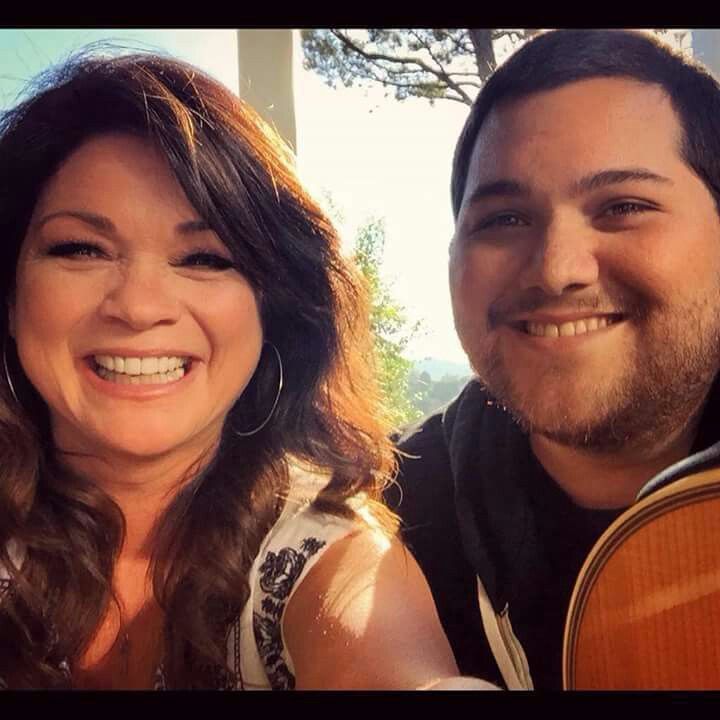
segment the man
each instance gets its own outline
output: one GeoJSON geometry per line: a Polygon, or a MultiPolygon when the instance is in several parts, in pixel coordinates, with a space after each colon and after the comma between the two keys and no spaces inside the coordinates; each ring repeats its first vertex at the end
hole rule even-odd
{"type": "Polygon", "coordinates": [[[403,518],[406,540],[426,574],[461,671],[510,688],[560,688],[563,627],[572,588],[585,557],[599,536],[655,475],[679,462],[669,474],[714,462],[717,451],[696,455],[720,439],[717,421],[720,398],[713,386],[720,362],[720,87],[704,70],[682,59],[647,35],[631,32],[582,30],[547,32],[524,46],[488,80],[473,107],[456,149],[451,186],[457,228],[450,247],[450,286],[457,333],[478,377],[444,410],[407,433],[399,444],[404,454],[398,491],[390,490],[389,500],[403,518]]]}

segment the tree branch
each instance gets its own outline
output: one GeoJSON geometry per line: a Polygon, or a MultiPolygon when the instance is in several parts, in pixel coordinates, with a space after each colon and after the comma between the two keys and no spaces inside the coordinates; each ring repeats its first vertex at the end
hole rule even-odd
{"type": "Polygon", "coordinates": [[[335,30],[331,30],[333,35],[354,52],[360,55],[370,62],[374,63],[377,61],[386,61],[391,63],[410,64],[416,65],[430,74],[437,75],[436,71],[421,60],[414,58],[409,58],[395,57],[379,53],[374,53],[368,52],[363,48],[355,43],[340,32],[335,30]]]}
{"type": "MultiPolygon", "coordinates": [[[[379,53],[370,53],[352,41],[339,31],[332,30],[333,35],[342,42],[354,52],[360,55],[374,65],[378,66],[378,61],[387,61],[391,63],[413,64],[442,81],[448,88],[453,90],[462,98],[464,103],[468,105],[472,105],[472,99],[465,93],[460,84],[454,82],[434,56],[426,44],[412,31],[416,38],[427,50],[433,60],[438,65],[439,70],[434,69],[421,60],[414,58],[393,57],[379,53]]],[[[402,85],[395,82],[391,82],[389,78],[379,78],[375,76],[372,79],[399,87],[415,87],[420,88],[424,85],[420,82],[409,85],[402,85]]],[[[379,65],[383,70],[391,75],[397,72],[379,65]]]]}
{"type": "Polygon", "coordinates": [[[409,29],[408,31],[418,42],[425,49],[432,60],[434,61],[438,68],[438,73],[446,74],[444,68],[442,64],[435,56],[429,44],[416,33],[414,29],[409,29]]]}
{"type": "MultiPolygon", "coordinates": [[[[392,80],[386,77],[380,77],[370,69],[366,70],[358,69],[355,74],[362,79],[383,84],[393,87],[410,91],[415,89],[419,92],[428,87],[428,83],[419,82],[408,82],[404,83],[396,80],[392,80]]],[[[447,87],[448,90],[453,90],[458,93],[457,96],[446,94],[441,97],[435,98],[426,95],[427,99],[450,99],[468,105],[472,103],[467,94],[463,90],[458,90],[454,87],[447,87]]],[[[465,82],[458,85],[473,87],[479,89],[481,86],[474,83],[465,82]]]]}
{"type": "Polygon", "coordinates": [[[484,80],[496,67],[496,63],[492,41],[492,35],[490,30],[484,29],[469,29],[468,32],[473,45],[476,64],[480,78],[484,80]]]}

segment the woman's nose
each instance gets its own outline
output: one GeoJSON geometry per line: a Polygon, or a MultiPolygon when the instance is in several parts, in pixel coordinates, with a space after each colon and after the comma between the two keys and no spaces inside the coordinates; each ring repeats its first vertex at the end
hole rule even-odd
{"type": "Polygon", "coordinates": [[[148,259],[134,261],[120,267],[102,300],[99,313],[106,319],[119,321],[138,331],[145,330],[159,324],[172,324],[178,321],[180,310],[180,303],[167,267],[163,264],[148,259]]]}

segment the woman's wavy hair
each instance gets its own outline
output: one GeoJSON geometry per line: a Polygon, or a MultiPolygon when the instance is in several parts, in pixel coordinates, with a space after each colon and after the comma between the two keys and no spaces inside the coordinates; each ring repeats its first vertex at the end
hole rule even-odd
{"type": "MultiPolygon", "coordinates": [[[[18,256],[34,206],[48,179],[81,143],[104,132],[126,132],[149,139],[161,150],[192,205],[230,250],[235,263],[257,292],[265,338],[277,347],[284,366],[284,385],[271,421],[250,438],[234,433],[257,426],[270,411],[278,385],[277,363],[267,344],[255,375],[227,418],[218,450],[204,468],[189,477],[159,521],[152,567],[153,591],[165,614],[164,669],[170,688],[213,687],[219,670],[226,670],[226,633],[249,596],[248,573],[262,539],[277,517],[289,485],[288,457],[326,472],[330,480],[315,502],[319,509],[349,515],[345,499],[361,491],[374,503],[394,471],[395,459],[373,377],[367,291],[358,272],[341,256],[339,238],[330,222],[297,182],[289,149],[253,110],[215,80],[181,61],[144,53],[111,57],[84,52],[39,77],[30,96],[0,118],[0,289],[11,303],[18,256]]],[[[103,491],[70,471],[51,442],[47,408],[22,373],[4,312],[0,318],[0,330],[11,376],[22,404],[16,403],[4,373],[0,372],[0,564],[11,574],[11,588],[0,600],[0,676],[12,687],[65,687],[73,683],[59,665],[82,655],[114,597],[111,585],[113,568],[124,537],[124,519],[118,507],[103,491]]],[[[381,519],[391,528],[394,518],[386,513],[381,519]]]]}
{"type": "Polygon", "coordinates": [[[603,77],[627,78],[661,86],[669,97],[683,129],[680,151],[685,162],[708,187],[720,211],[720,84],[701,64],[689,59],[647,32],[623,30],[566,29],[542,33],[531,40],[510,57],[487,81],[475,100],[456,146],[452,171],[451,196],[454,215],[457,220],[463,200],[471,156],[478,136],[489,113],[498,105],[577,81],[603,77]]]}

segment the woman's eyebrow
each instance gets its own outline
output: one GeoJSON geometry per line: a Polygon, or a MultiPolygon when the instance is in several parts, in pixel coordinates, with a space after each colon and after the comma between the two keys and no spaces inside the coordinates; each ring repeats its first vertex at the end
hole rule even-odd
{"type": "MultiPolygon", "coordinates": [[[[87,211],[77,210],[61,210],[49,214],[41,218],[36,224],[36,228],[39,229],[51,220],[62,217],[68,217],[77,219],[89,225],[95,229],[105,234],[116,234],[117,230],[115,225],[108,217],[87,211]]],[[[199,232],[203,232],[211,230],[209,224],[202,219],[180,222],[176,227],[176,233],[183,235],[187,235],[199,232]]]]}
{"type": "Polygon", "coordinates": [[[61,210],[49,214],[41,218],[36,225],[36,229],[39,229],[50,221],[60,217],[68,217],[77,219],[91,226],[95,229],[106,234],[112,234],[116,233],[116,228],[113,222],[107,217],[90,212],[78,210],[61,210]]]}
{"type": "Polygon", "coordinates": [[[194,233],[210,231],[212,229],[207,222],[203,220],[193,220],[187,221],[181,223],[176,226],[176,231],[180,234],[186,235],[194,233]]]}

